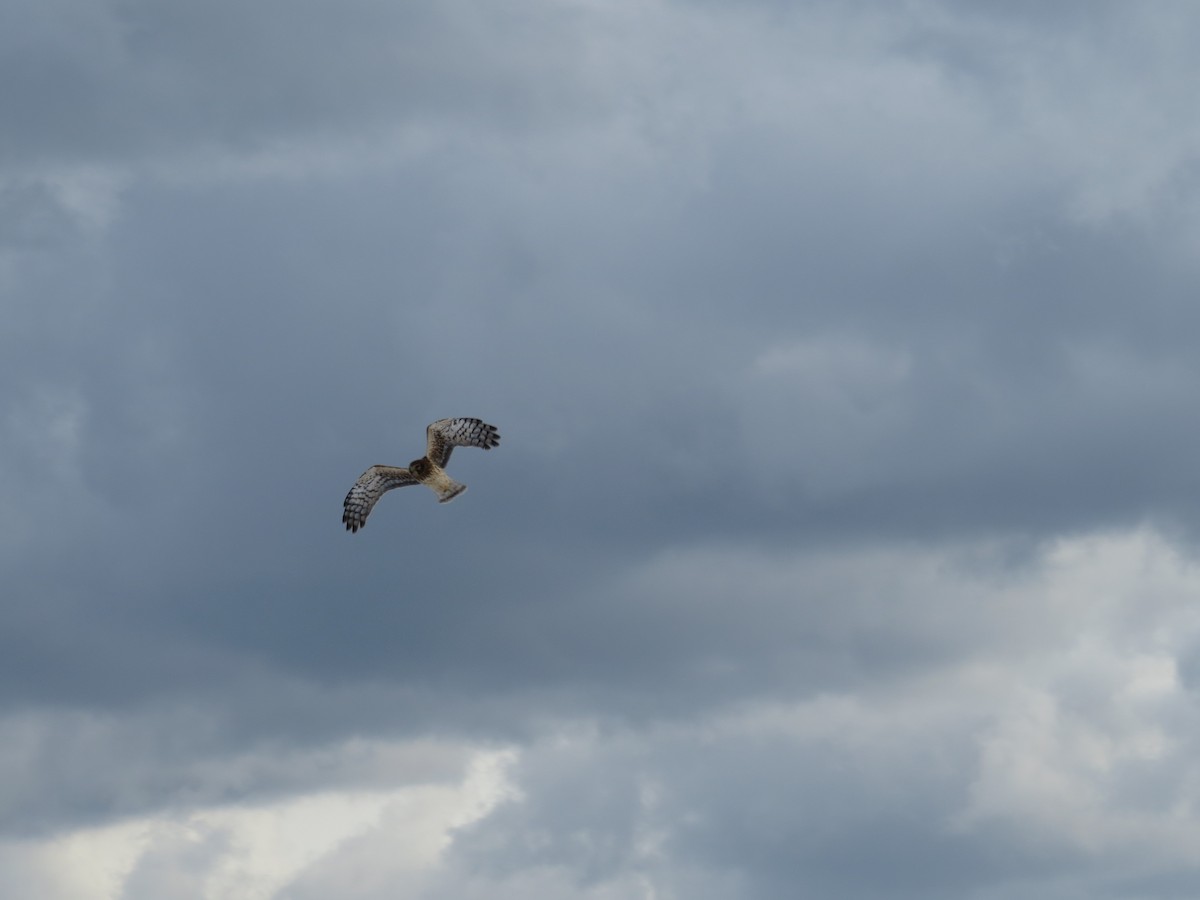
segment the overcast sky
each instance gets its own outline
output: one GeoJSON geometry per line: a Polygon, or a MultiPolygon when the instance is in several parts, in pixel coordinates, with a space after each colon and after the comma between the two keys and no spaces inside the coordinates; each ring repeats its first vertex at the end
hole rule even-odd
{"type": "Polygon", "coordinates": [[[0,895],[43,900],[856,900],[1179,900],[1200,895],[1200,418],[1200,8],[1189,2],[724,2],[720,0],[286,0],[7,0],[0,42],[0,895]],[[420,456],[430,420],[477,415],[501,429],[496,451],[458,450],[449,470],[471,490],[444,507],[423,487],[389,493],[356,536],[342,529],[341,500],[363,468],[420,456]]]}

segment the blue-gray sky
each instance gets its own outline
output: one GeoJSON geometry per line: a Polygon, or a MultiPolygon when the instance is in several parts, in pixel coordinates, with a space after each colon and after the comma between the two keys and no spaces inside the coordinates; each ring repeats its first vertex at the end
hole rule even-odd
{"type": "Polygon", "coordinates": [[[0,26],[0,673],[0,894],[60,900],[468,900],[1165,899],[1200,895],[1200,614],[1197,397],[1200,389],[1200,122],[1195,115],[1200,11],[1191,3],[765,2],[209,2],[14,0],[0,26]],[[501,428],[500,449],[456,452],[450,471],[471,490],[445,507],[423,488],[388,494],[357,536],[342,531],[341,498],[364,467],[416,457],[431,419],[477,415],[501,428]]]}

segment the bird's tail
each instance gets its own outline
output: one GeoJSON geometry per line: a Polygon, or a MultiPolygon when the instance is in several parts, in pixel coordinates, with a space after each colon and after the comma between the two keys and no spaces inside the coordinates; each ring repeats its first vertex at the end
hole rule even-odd
{"type": "Polygon", "coordinates": [[[447,483],[441,484],[434,488],[438,496],[438,503],[445,503],[450,501],[465,491],[467,486],[451,479],[447,479],[447,483]]]}
{"type": "Polygon", "coordinates": [[[422,481],[437,495],[439,503],[448,502],[466,490],[466,485],[457,482],[439,467],[433,467],[428,477],[422,481]]]}

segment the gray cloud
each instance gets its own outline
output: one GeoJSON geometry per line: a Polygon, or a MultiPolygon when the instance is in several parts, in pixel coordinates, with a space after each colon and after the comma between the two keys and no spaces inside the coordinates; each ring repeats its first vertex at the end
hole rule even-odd
{"type": "MultiPolygon", "coordinates": [[[[679,896],[864,896],[1177,896],[1195,875],[1182,854],[1115,853],[1127,821],[1161,835],[1172,786],[1187,782],[1194,727],[1180,699],[1194,681],[1188,557],[1195,526],[1195,239],[1194,14],[1186,5],[823,4],[554,6],[532,1],[499,10],[464,1],[420,9],[383,4],[213,5],[189,12],[143,3],[25,5],[0,40],[0,292],[7,315],[0,343],[0,557],[9,593],[0,614],[0,729],[11,735],[3,834],[36,842],[137,817],[174,817],[124,876],[124,896],[194,894],[239,846],[230,824],[188,826],[190,811],[274,803],[322,790],[375,791],[462,775],[464,747],[514,747],[513,791],[524,794],[451,831],[441,863],[403,875],[415,896],[481,896],[488,877],[514,896],[631,896],[651,885],[679,896]],[[482,415],[505,435],[497,453],[456,453],[453,470],[472,490],[445,508],[423,493],[389,494],[358,536],[341,532],[340,498],[363,467],[410,460],[434,417],[482,415]],[[797,735],[756,718],[706,744],[706,728],[749,707],[823,709],[820,698],[920,711],[945,679],[962,682],[935,728],[909,731],[880,712],[868,750],[848,731],[797,735]],[[443,771],[406,763],[373,780],[346,745],[355,734],[377,741],[454,741],[443,771]],[[1035,661],[1026,693],[996,691],[996,708],[967,702],[980,670],[1021,675],[1035,661]],[[1054,776],[1035,790],[1001,759],[1024,710],[1033,725],[1018,756],[1054,776]],[[1066,785],[1063,818],[1043,823],[1033,796],[1066,785]],[[1074,568],[1058,555],[1093,541],[1103,552],[1074,568]],[[1165,707],[1119,699],[1144,682],[1165,707]],[[1090,773],[1086,786],[1065,778],[1072,759],[1090,773]],[[1080,635],[1104,649],[1080,662],[1080,635]]],[[[279,896],[316,896],[357,866],[381,865],[386,828],[293,872],[279,896]]],[[[0,878],[44,887],[42,870],[2,852],[0,878]]]]}

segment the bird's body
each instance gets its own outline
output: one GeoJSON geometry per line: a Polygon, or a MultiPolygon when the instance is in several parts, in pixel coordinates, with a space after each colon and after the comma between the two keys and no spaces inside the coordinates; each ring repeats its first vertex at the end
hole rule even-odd
{"type": "Polygon", "coordinates": [[[440,502],[447,502],[466,490],[466,485],[459,483],[452,478],[439,466],[434,463],[427,457],[411,462],[408,468],[410,475],[416,479],[418,483],[425,485],[434,491],[440,502]]]}
{"type": "Polygon", "coordinates": [[[370,467],[361,475],[344,500],[343,522],[349,531],[354,532],[363,527],[371,510],[382,494],[394,488],[415,484],[423,484],[433,490],[441,503],[448,502],[466,490],[466,485],[456,481],[445,472],[444,468],[455,446],[472,446],[488,450],[498,445],[500,437],[495,427],[484,423],[481,419],[460,417],[438,420],[427,427],[427,452],[425,456],[410,463],[407,468],[378,465],[370,467]]]}

